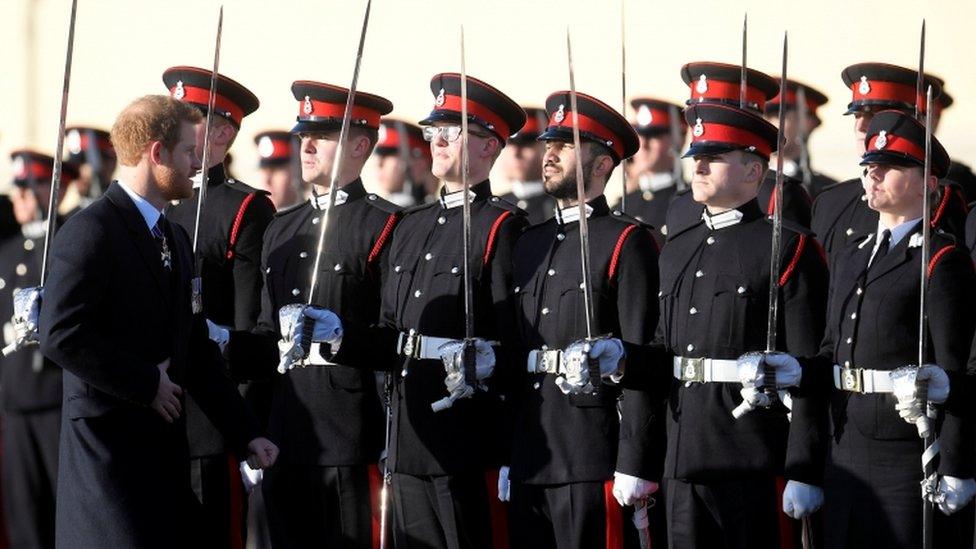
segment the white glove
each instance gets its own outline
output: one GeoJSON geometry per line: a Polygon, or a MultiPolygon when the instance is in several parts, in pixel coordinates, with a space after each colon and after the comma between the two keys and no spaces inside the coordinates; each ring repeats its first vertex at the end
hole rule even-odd
{"type": "Polygon", "coordinates": [[[340,345],[343,333],[342,322],[336,314],[326,309],[300,304],[290,304],[282,307],[279,311],[279,325],[282,338],[278,343],[280,358],[278,372],[283,373],[303,363],[306,357],[302,341],[305,317],[315,320],[312,332],[312,342],[325,342],[331,344],[334,353],[340,345]]]}
{"type": "Polygon", "coordinates": [[[26,347],[38,344],[39,311],[43,295],[43,287],[29,287],[31,288],[15,289],[13,295],[14,314],[11,321],[14,329],[14,339],[12,343],[3,349],[3,357],[15,351],[26,347]]]}
{"type": "Polygon", "coordinates": [[[510,484],[509,477],[510,467],[506,466],[502,466],[499,470],[498,483],[498,499],[501,501],[506,502],[510,501],[510,484]]]}
{"type": "Polygon", "coordinates": [[[206,319],[208,330],[208,337],[217,344],[222,352],[223,352],[229,340],[229,329],[214,323],[210,320],[206,319]]]}
{"type": "Polygon", "coordinates": [[[899,414],[906,422],[916,425],[920,437],[925,437],[929,430],[931,423],[928,416],[928,403],[939,404],[944,403],[948,397],[950,389],[948,376],[942,368],[936,365],[926,364],[919,368],[912,366],[907,366],[895,369],[889,373],[893,386],[893,393],[897,399],[896,408],[899,414]],[[920,383],[926,385],[927,393],[925,400],[919,398],[918,390],[920,383]]]}
{"type": "MultiPolygon", "coordinates": [[[[574,394],[589,393],[594,391],[594,381],[590,379],[588,359],[593,358],[599,361],[599,365],[601,378],[609,378],[616,383],[622,376],[622,366],[625,354],[622,342],[616,338],[598,338],[590,341],[582,340],[575,341],[565,348],[562,354],[562,365],[564,373],[555,379],[556,386],[565,394],[574,394]]],[[[602,379],[595,382],[602,383],[602,379]]]]}
{"type": "Polygon", "coordinates": [[[946,515],[950,515],[966,506],[976,493],[976,480],[971,478],[967,479],[961,479],[949,476],[942,476],[939,481],[938,490],[938,495],[935,502],[942,513],[946,515]]]}
{"type": "MultiPolygon", "coordinates": [[[[438,352],[441,358],[446,372],[445,381],[448,396],[432,403],[432,409],[436,412],[451,407],[455,400],[473,395],[475,388],[468,383],[464,365],[464,352],[466,343],[462,340],[453,340],[440,346],[438,352]]],[[[488,378],[492,374],[495,363],[495,356],[491,345],[483,339],[475,338],[471,341],[475,349],[475,377],[478,382],[488,378]]]]}
{"type": "Polygon", "coordinates": [[[796,519],[800,519],[808,516],[819,509],[823,505],[824,499],[823,490],[819,487],[803,483],[798,481],[791,480],[787,482],[783,495],[783,512],[792,518],[796,519]]]}
{"type": "Polygon", "coordinates": [[[612,492],[614,497],[621,506],[633,505],[638,502],[644,500],[654,493],[659,489],[658,483],[645,480],[619,472],[615,472],[612,492]]]}
{"type": "Polygon", "coordinates": [[[250,493],[263,481],[263,469],[252,469],[245,460],[240,463],[240,470],[244,486],[247,492],[250,493]]]}
{"type": "MultiPolygon", "coordinates": [[[[765,370],[767,366],[775,372],[775,389],[779,391],[791,387],[799,386],[802,375],[802,370],[797,360],[789,354],[776,352],[749,352],[737,358],[737,376],[743,388],[740,392],[744,401],[732,411],[732,416],[737,419],[757,407],[769,407],[772,403],[772,399],[766,392],[765,370]]],[[[784,391],[784,402],[786,396],[784,391]]]]}

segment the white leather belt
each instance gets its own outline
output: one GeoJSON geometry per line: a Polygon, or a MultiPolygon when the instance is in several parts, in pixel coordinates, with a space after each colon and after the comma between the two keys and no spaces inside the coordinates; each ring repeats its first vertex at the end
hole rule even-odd
{"type": "Polygon", "coordinates": [[[310,347],[309,355],[307,361],[307,365],[318,366],[336,366],[337,364],[326,359],[325,356],[333,356],[334,354],[330,349],[329,343],[317,342],[313,342],[310,347]]]}
{"type": "Polygon", "coordinates": [[[690,358],[675,356],[673,360],[673,374],[675,378],[683,382],[696,382],[700,383],[715,382],[739,382],[737,371],[737,361],[732,359],[690,358]]]}
{"type": "Polygon", "coordinates": [[[845,367],[834,365],[833,370],[834,384],[835,388],[846,391],[864,394],[877,393],[893,393],[893,385],[890,375],[890,371],[845,367]]]}
{"type": "Polygon", "coordinates": [[[443,345],[456,340],[451,338],[446,338],[426,336],[412,332],[408,333],[400,332],[397,345],[397,354],[416,359],[423,359],[442,360],[438,349],[443,345]]]}
{"type": "Polygon", "coordinates": [[[549,349],[543,350],[539,349],[530,351],[528,355],[527,366],[528,373],[559,374],[563,373],[562,362],[562,350],[556,349],[549,349]]]}

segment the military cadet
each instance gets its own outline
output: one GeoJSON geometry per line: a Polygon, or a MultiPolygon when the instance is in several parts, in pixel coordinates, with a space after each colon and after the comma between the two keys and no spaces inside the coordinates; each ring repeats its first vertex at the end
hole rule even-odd
{"type": "MultiPolygon", "coordinates": [[[[224,160],[238,133],[243,119],[259,107],[258,99],[242,85],[218,73],[210,144],[207,189],[199,224],[199,234],[195,235],[198,192],[168,209],[168,217],[197,239],[197,260],[202,281],[203,313],[209,324],[244,330],[252,328],[257,320],[262,279],[260,271],[262,236],[275,210],[265,191],[259,191],[224,175],[224,160]]],[[[240,457],[229,454],[215,427],[206,419],[193,399],[187,399],[187,423],[195,491],[204,508],[208,535],[215,547],[237,547],[242,543],[246,513],[243,485],[237,481],[240,457]]],[[[172,97],[207,111],[212,71],[191,67],[180,66],[166,69],[162,79],[172,97]]],[[[203,159],[205,122],[197,126],[197,154],[203,159]]]]}
{"type": "Polygon", "coordinates": [[[96,128],[78,126],[67,128],[65,138],[66,160],[79,169],[79,176],[67,190],[64,200],[60,202],[59,211],[67,217],[88,205],[101,194],[111,181],[117,164],[114,150],[111,144],[108,131],[96,128]]]}
{"type": "MultiPolygon", "coordinates": [[[[691,94],[685,105],[708,103],[740,106],[741,66],[707,62],[687,63],[681,70],[683,80],[690,88],[691,94]]],[[[810,225],[812,200],[798,179],[785,178],[783,190],[784,204],[783,217],[805,227],[810,225]]],[[[746,109],[763,116],[766,103],[778,94],[777,80],[755,69],[747,69],[746,109]]],[[[703,207],[692,198],[690,189],[676,194],[667,213],[665,225],[670,233],[683,230],[700,219],[703,207]]],[[[770,213],[774,204],[774,174],[766,173],[759,189],[758,202],[763,213],[770,213]]]]}
{"type": "Polygon", "coordinates": [[[542,179],[542,157],[544,153],[543,145],[537,139],[546,126],[548,119],[545,109],[534,107],[522,107],[527,116],[526,124],[515,134],[509,137],[507,145],[501,153],[500,165],[511,186],[511,191],[500,198],[515,204],[521,209],[527,212],[529,224],[538,224],[552,217],[555,204],[550,196],[544,191],[542,179]]]}
{"type": "Polygon", "coordinates": [[[191,392],[236,453],[257,468],[273,465],[278,449],[257,433],[261,432],[235,386],[223,374],[218,347],[209,340],[205,319],[192,313],[190,296],[193,260],[188,234],[161,214],[168,201],[192,196],[192,176],[201,166],[196,154],[195,125],[201,122],[200,112],[188,105],[159,94],[136,99],[117,117],[111,137],[119,158],[119,177],[100,199],[67,220],[53,241],[39,322],[41,351],[65,371],[57,499],[56,542],[58,547],[212,547],[208,540],[201,541],[200,506],[193,493],[183,409],[183,387],[191,392]]]}
{"type": "Polygon", "coordinates": [[[430,170],[430,150],[425,141],[420,126],[396,119],[384,119],[381,124],[377,146],[374,150],[376,187],[379,193],[388,200],[402,207],[407,207],[422,203],[426,192],[424,182],[431,177],[430,170]]]}
{"type": "Polygon", "coordinates": [[[257,147],[259,158],[258,169],[259,177],[258,186],[269,194],[269,198],[277,210],[284,209],[290,207],[303,200],[305,194],[300,175],[300,163],[298,146],[293,135],[287,131],[279,130],[271,130],[258,133],[254,138],[254,142],[257,147]]]}
{"type": "MultiPolygon", "coordinates": [[[[792,438],[806,436],[816,422],[806,397],[793,395],[792,430],[781,401],[734,419],[732,411],[743,404],[739,356],[765,348],[770,278],[772,225],[755,198],[771,153],[775,150],[777,130],[758,114],[725,105],[701,104],[689,106],[684,115],[692,129],[692,143],[686,155],[695,159],[691,196],[705,206],[697,223],[677,232],[670,231],[660,258],[660,317],[656,341],[669,358],[660,367],[674,370],[668,403],[668,441],[663,476],[670,544],[672,548],[711,547],[746,548],[779,547],[779,536],[791,535],[778,527],[777,491],[784,475],[789,481],[785,496],[808,503],[818,496],[823,456],[795,454],[792,438]]],[[[808,230],[784,220],[777,278],[779,309],[776,348],[799,354],[816,352],[822,335],[827,283],[827,271],[818,246],[808,230]]],[[[779,368],[775,377],[779,388],[798,374],[799,366],[773,356],[765,359],[779,368]]]]}
{"type": "MultiPolygon", "coordinates": [[[[578,152],[573,143],[570,91],[552,93],[545,103],[551,120],[539,139],[547,144],[543,160],[546,191],[559,205],[554,218],[525,230],[513,252],[517,339],[504,342],[517,348],[513,390],[514,425],[510,475],[510,541],[512,547],[540,548],[613,547],[609,540],[624,540],[625,532],[621,507],[646,498],[656,491],[661,468],[653,453],[663,454],[663,440],[653,440],[647,426],[652,398],[643,395],[654,368],[644,360],[644,346],[652,341],[657,320],[657,248],[647,226],[617,211],[611,212],[603,192],[612,170],[639,149],[638,136],[627,120],[603,102],[585,94],[577,94],[582,148],[578,152]],[[592,334],[598,338],[588,342],[581,261],[576,162],[582,163],[590,250],[589,280],[594,300],[592,334]],[[586,371],[589,358],[599,359],[599,371],[586,371]],[[622,417],[618,420],[617,404],[623,392],[622,417]]],[[[626,533],[636,540],[636,531],[628,524],[626,533]]],[[[499,497],[507,500],[506,486],[501,486],[499,497]]]]}
{"type": "MultiPolygon", "coordinates": [[[[399,333],[394,368],[393,412],[389,464],[392,473],[396,544],[400,547],[491,547],[492,539],[486,469],[501,462],[500,409],[493,393],[478,391],[470,397],[475,381],[466,376],[446,375],[464,351],[465,319],[462,249],[463,203],[461,156],[461,75],[447,72],[433,76],[430,86],[435,99],[432,113],[421,122],[433,156],[433,174],[445,182],[438,201],[408,211],[392,238],[390,254],[391,273],[383,288],[382,321],[399,333]]],[[[513,326],[511,255],[515,240],[526,224],[524,211],[493,195],[488,175],[508,136],[518,132],[526,121],[524,110],[502,92],[479,79],[467,77],[468,146],[471,217],[470,277],[473,333],[476,337],[476,377],[481,381],[490,373],[494,358],[488,341],[506,341],[513,326]]],[[[499,363],[505,363],[505,347],[497,349],[499,363]]]]}
{"type": "MultiPolygon", "coordinates": [[[[59,430],[61,418],[62,374],[57,365],[45,359],[36,347],[29,347],[0,358],[0,391],[3,407],[3,446],[2,475],[4,506],[11,546],[27,548],[54,548],[55,490],[57,484],[59,430]]],[[[14,178],[11,196],[15,215],[22,233],[0,240],[0,317],[4,322],[4,346],[13,343],[16,334],[10,320],[13,316],[13,293],[15,289],[35,287],[40,283],[41,259],[54,158],[37,152],[22,150],[12,152],[14,178]]],[[[65,163],[59,193],[62,197],[77,173],[75,166],[65,163]]]]}
{"type": "MultiPolygon", "coordinates": [[[[828,98],[821,92],[803,83],[788,78],[786,86],[786,96],[784,101],[778,94],[766,103],[765,116],[771,122],[777,125],[780,108],[785,108],[784,126],[784,135],[785,143],[782,150],[775,153],[784,155],[783,171],[785,175],[801,182],[810,196],[815,197],[824,188],[835,183],[834,179],[813,170],[810,164],[809,151],[809,141],[811,133],[823,123],[817,114],[817,109],[828,103],[828,98]],[[805,99],[805,104],[800,104],[800,88],[805,99]],[[805,121],[806,126],[802,127],[801,121],[805,121]]],[[[767,177],[775,177],[774,171],[767,177]]]]}
{"type": "Polygon", "coordinates": [[[676,153],[683,148],[687,127],[681,114],[683,107],[658,99],[643,97],[631,100],[631,106],[636,112],[634,127],[639,137],[640,148],[626,163],[629,191],[625,198],[626,213],[651,226],[656,240],[661,245],[665,239],[667,210],[676,193],[686,185],[681,172],[681,162],[676,153]],[[675,143],[676,133],[681,142],[675,143]]]}
{"type": "MultiPolygon", "coordinates": [[[[866,129],[875,112],[892,108],[909,114],[914,111],[917,98],[916,87],[917,71],[883,63],[859,63],[845,68],[840,76],[853,95],[845,114],[854,115],[854,137],[859,154],[864,152],[866,129]]],[[[862,170],[861,176],[847,180],[827,188],[818,196],[814,204],[811,226],[832,262],[836,252],[874,232],[878,222],[878,213],[867,206],[866,183],[866,173],[862,170]]],[[[932,224],[962,238],[964,231],[966,205],[957,185],[941,183],[938,195],[933,202],[932,224]]],[[[933,97],[937,98],[941,88],[933,77],[926,75],[924,86],[933,86],[933,97]]]]}
{"type": "MultiPolygon", "coordinates": [[[[831,283],[826,334],[819,355],[805,362],[803,381],[829,394],[829,449],[824,482],[826,547],[903,548],[922,547],[921,489],[923,443],[915,424],[922,414],[915,379],[928,379],[928,400],[944,406],[944,421],[929,426],[939,432],[938,487],[945,499],[937,507],[946,515],[963,508],[976,492],[973,476],[972,409],[968,399],[967,362],[976,322],[972,314],[976,299],[971,290],[976,281],[971,259],[949,234],[932,231],[930,257],[922,259],[923,192],[935,191],[937,179],[946,176],[950,157],[936,138],[932,138],[932,177],[924,179],[925,127],[905,112],[890,110],[876,113],[865,128],[865,153],[860,164],[867,167],[867,205],[880,214],[874,231],[837,252],[831,283]],[[927,261],[927,351],[922,368],[904,366],[918,364],[920,261],[927,261]]],[[[935,548],[972,546],[971,515],[968,534],[937,513],[935,548]]]]}
{"type": "MultiPolygon", "coordinates": [[[[383,445],[383,412],[375,388],[374,371],[392,362],[392,340],[385,346],[379,344],[382,329],[377,326],[382,281],[387,278],[387,247],[398,219],[398,207],[367,191],[359,175],[376,142],[381,116],[392,111],[392,104],[383,97],[356,91],[348,136],[339,159],[337,149],[348,89],[313,81],[295,81],[291,89],[296,100],[298,119],[291,132],[299,139],[302,176],[315,193],[311,199],[277,214],[266,231],[262,261],[265,277],[258,325],[251,331],[230,331],[225,352],[233,370],[247,371],[254,378],[274,376],[269,432],[282,448],[281,464],[266,473],[261,487],[267,507],[272,545],[277,548],[332,547],[372,547],[370,494],[378,492],[379,475],[376,467],[383,445]],[[317,319],[309,346],[308,367],[292,369],[295,360],[279,360],[279,336],[287,343],[301,344],[291,331],[303,326],[285,311],[305,309],[317,260],[319,267],[316,290],[306,316],[317,319]],[[328,205],[333,165],[341,161],[334,208],[329,214],[321,256],[316,256],[322,223],[328,205]]],[[[291,356],[283,346],[282,357],[291,356]]]]}

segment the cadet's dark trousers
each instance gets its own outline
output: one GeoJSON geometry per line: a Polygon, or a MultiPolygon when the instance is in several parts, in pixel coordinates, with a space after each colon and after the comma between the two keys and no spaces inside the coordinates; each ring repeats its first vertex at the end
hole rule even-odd
{"type": "Polygon", "coordinates": [[[191,458],[190,466],[192,487],[197,499],[201,504],[201,523],[205,529],[199,536],[206,541],[206,546],[218,549],[243,549],[246,537],[247,502],[237,459],[227,454],[191,458]]]}
{"type": "Polygon", "coordinates": [[[489,496],[483,472],[459,475],[439,476],[416,476],[395,472],[392,478],[395,524],[395,548],[400,549],[490,549],[493,545],[488,500],[489,496]]]}
{"type": "Polygon", "coordinates": [[[274,467],[265,471],[262,484],[272,545],[276,549],[301,549],[314,547],[333,548],[372,548],[372,513],[368,467],[364,465],[334,467],[285,463],[280,462],[274,467]]]}
{"type": "MultiPolygon", "coordinates": [[[[829,548],[886,549],[915,549],[922,547],[922,503],[919,484],[922,478],[920,460],[922,445],[921,439],[899,440],[876,440],[861,433],[849,422],[839,440],[831,445],[824,481],[825,500],[824,513],[825,546],[829,548]]],[[[970,504],[948,518],[936,509],[934,515],[934,548],[952,549],[972,546],[974,504],[970,504]]]]}
{"type": "Polygon", "coordinates": [[[6,515],[11,549],[44,548],[53,548],[55,528],[55,497],[61,412],[60,408],[27,413],[7,412],[3,419],[3,454],[2,473],[4,509],[6,515]]]}
{"type": "Polygon", "coordinates": [[[639,541],[636,530],[630,522],[632,508],[622,509],[612,495],[612,481],[598,481],[551,485],[535,485],[512,482],[509,510],[510,545],[512,549],[562,549],[593,548],[620,549],[624,547],[638,547],[639,541]]]}
{"type": "Polygon", "coordinates": [[[702,484],[675,479],[664,479],[664,485],[669,544],[670,549],[776,549],[780,545],[778,497],[775,478],[771,475],[702,484]]]}

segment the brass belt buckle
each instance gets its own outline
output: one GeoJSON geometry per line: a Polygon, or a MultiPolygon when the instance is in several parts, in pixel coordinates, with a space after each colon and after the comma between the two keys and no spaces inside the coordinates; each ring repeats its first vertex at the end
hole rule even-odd
{"type": "Polygon", "coordinates": [[[842,367],[840,374],[841,388],[847,391],[861,393],[863,392],[863,370],[859,368],[852,368],[842,367]]]}
{"type": "Polygon", "coordinates": [[[680,361],[681,381],[688,383],[696,382],[699,383],[704,383],[704,358],[691,358],[681,357],[680,361]]]}
{"type": "Polygon", "coordinates": [[[541,355],[540,361],[544,372],[547,373],[555,374],[559,372],[560,353],[557,351],[540,351],[541,355]]]}

